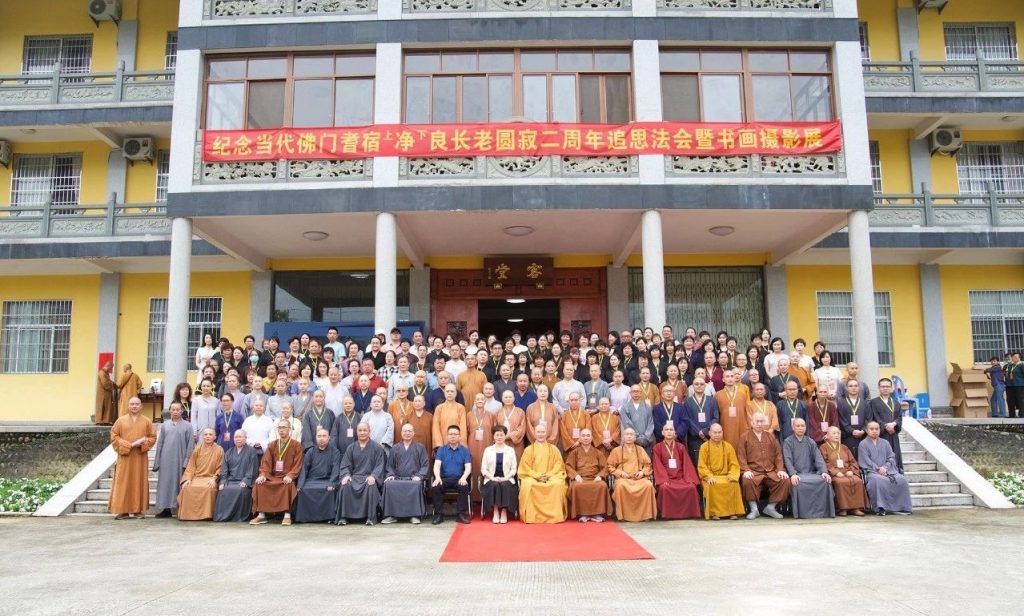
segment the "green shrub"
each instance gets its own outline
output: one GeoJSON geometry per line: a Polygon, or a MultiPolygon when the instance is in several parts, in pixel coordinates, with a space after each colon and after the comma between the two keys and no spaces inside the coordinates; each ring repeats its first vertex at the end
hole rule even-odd
{"type": "Polygon", "coordinates": [[[1013,503],[1018,506],[1024,506],[1024,474],[1015,472],[999,472],[989,477],[988,481],[994,485],[997,489],[1013,503]]]}
{"type": "Polygon", "coordinates": [[[49,499],[62,487],[62,483],[36,479],[6,479],[0,478],[0,512],[34,512],[49,499]]]}

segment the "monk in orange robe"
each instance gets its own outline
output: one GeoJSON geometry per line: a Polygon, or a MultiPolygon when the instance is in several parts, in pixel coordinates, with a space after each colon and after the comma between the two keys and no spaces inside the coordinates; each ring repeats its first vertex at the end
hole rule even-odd
{"type": "Polygon", "coordinates": [[[149,490],[149,469],[148,452],[156,442],[156,430],[150,419],[141,415],[142,403],[139,398],[133,397],[126,400],[127,413],[116,420],[111,428],[111,444],[117,455],[115,470],[108,505],[109,511],[115,514],[116,519],[126,519],[130,513],[139,518],[143,518],[150,505],[149,490]]]}

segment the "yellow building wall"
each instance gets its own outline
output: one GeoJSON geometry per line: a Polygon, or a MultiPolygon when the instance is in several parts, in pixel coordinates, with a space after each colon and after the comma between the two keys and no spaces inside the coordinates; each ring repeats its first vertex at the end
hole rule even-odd
{"type": "MultiPolygon", "coordinates": [[[[911,391],[924,390],[927,385],[924,349],[924,337],[919,275],[917,266],[873,266],[875,291],[888,291],[890,295],[895,365],[880,367],[880,375],[897,374],[904,379],[911,391]]],[[[845,266],[787,266],[789,325],[789,343],[800,336],[810,344],[819,339],[816,292],[821,291],[851,291],[850,269],[845,266]]]]}
{"type": "MultiPolygon", "coordinates": [[[[1024,267],[1019,265],[977,266],[944,265],[939,267],[946,346],[947,361],[959,363],[961,367],[968,368],[973,365],[973,347],[970,314],[969,291],[988,290],[1024,290],[1024,267]]],[[[952,368],[947,365],[947,372],[952,368]]]]}
{"type": "MultiPolygon", "coordinates": [[[[943,24],[948,23],[1014,23],[1018,39],[1024,31],[1024,4],[1019,0],[970,0],[950,2],[940,15],[936,10],[925,10],[920,13],[918,21],[920,46],[920,58],[925,61],[939,61],[946,60],[944,33],[943,24]]],[[[904,3],[909,5],[909,0],[900,0],[904,3]]]]}
{"type": "MultiPolygon", "coordinates": [[[[124,203],[150,203],[156,200],[157,156],[151,163],[142,162],[129,163],[127,170],[124,203]]],[[[155,146],[157,150],[169,150],[170,144],[170,139],[155,139],[155,146]]]]}
{"type": "Polygon", "coordinates": [[[166,41],[168,32],[177,30],[178,12],[178,2],[167,0],[137,0],[132,4],[138,4],[135,14],[139,24],[138,29],[138,40],[136,52],[136,70],[163,70],[165,62],[166,41]]]}
{"type": "Polygon", "coordinates": [[[81,276],[48,276],[0,277],[0,301],[25,300],[72,300],[72,309],[68,372],[57,374],[0,374],[0,390],[5,391],[4,402],[0,407],[0,420],[33,421],[88,421],[94,410],[98,361],[96,336],[99,311],[99,275],[81,276]],[[41,396],[45,396],[45,403],[41,403],[41,396]]]}
{"type": "Polygon", "coordinates": [[[858,5],[859,20],[867,23],[871,61],[900,61],[900,47],[896,14],[897,4],[896,0],[859,0],[858,5]]]}
{"type": "MultiPolygon", "coordinates": [[[[955,157],[935,155],[931,158],[932,164],[932,174],[933,192],[940,194],[954,194],[959,193],[957,162],[955,157]]],[[[1024,140],[1024,131],[1000,131],[966,130],[962,132],[962,137],[965,142],[1001,142],[1020,141],[1024,140]]]]}
{"type": "MultiPolygon", "coordinates": [[[[40,143],[13,143],[13,154],[51,154],[82,153],[82,181],[80,197],[80,204],[99,204],[107,202],[106,185],[107,164],[110,148],[104,143],[96,141],[86,142],[40,143]]],[[[0,167],[0,205],[10,205],[14,164],[8,168],[0,167]]]]}
{"type": "Polygon", "coordinates": [[[909,147],[910,131],[902,130],[869,130],[869,139],[878,142],[883,192],[903,194],[918,191],[920,187],[916,189],[912,186],[912,180],[909,147]]]}

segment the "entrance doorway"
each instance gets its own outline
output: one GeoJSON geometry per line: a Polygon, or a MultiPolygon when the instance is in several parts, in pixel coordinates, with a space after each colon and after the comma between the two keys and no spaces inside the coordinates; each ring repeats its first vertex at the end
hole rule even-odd
{"type": "Polygon", "coordinates": [[[478,317],[480,336],[496,335],[500,340],[508,337],[513,330],[519,330],[525,338],[528,333],[540,334],[548,330],[559,332],[560,314],[560,305],[558,299],[531,299],[516,303],[510,303],[505,300],[478,300],[478,317]]]}

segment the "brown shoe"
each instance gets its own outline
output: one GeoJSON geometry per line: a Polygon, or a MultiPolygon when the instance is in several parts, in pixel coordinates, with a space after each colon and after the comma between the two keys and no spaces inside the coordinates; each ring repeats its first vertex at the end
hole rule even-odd
{"type": "Polygon", "coordinates": [[[853,515],[856,516],[861,517],[865,515],[863,511],[859,509],[855,509],[854,511],[853,509],[853,515]]]}
{"type": "Polygon", "coordinates": [[[846,510],[842,510],[837,514],[841,517],[845,517],[848,515],[846,510]]]}
{"type": "Polygon", "coordinates": [[[282,526],[288,526],[292,525],[292,521],[291,517],[284,517],[281,523],[282,526]]]}

